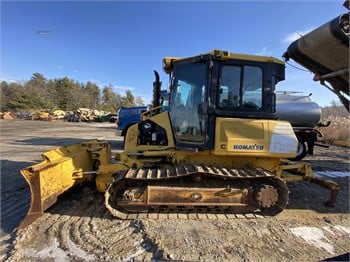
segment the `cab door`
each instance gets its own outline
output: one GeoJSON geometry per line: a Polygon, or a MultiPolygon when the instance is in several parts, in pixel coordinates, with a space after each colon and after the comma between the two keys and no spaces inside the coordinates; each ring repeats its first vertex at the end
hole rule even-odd
{"type": "Polygon", "coordinates": [[[208,118],[207,113],[203,110],[203,106],[207,103],[208,85],[208,63],[201,61],[194,63],[179,63],[174,67],[170,98],[170,111],[169,111],[174,135],[177,147],[192,149],[203,149],[207,147],[207,134],[208,118]]]}

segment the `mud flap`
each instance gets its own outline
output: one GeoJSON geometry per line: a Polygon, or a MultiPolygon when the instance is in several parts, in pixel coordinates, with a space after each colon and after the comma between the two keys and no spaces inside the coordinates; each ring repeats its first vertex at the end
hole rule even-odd
{"type": "Polygon", "coordinates": [[[65,147],[60,147],[42,154],[43,160],[42,162],[21,170],[22,175],[28,183],[30,189],[31,197],[30,207],[25,217],[17,229],[21,229],[30,224],[39,217],[42,216],[44,211],[57,202],[57,197],[74,186],[88,180],[92,181],[96,170],[100,164],[108,164],[110,161],[110,143],[105,141],[101,142],[97,140],[92,140],[83,143],[70,145],[65,147]]]}

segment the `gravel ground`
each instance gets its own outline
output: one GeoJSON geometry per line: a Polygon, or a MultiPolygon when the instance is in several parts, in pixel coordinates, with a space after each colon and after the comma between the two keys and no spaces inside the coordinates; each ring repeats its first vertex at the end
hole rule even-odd
{"type": "Polygon", "coordinates": [[[23,230],[14,231],[29,209],[30,193],[26,183],[19,173],[20,169],[41,161],[41,153],[58,146],[71,144],[89,139],[102,137],[111,141],[114,150],[122,150],[122,137],[115,137],[113,123],[84,123],[50,122],[15,120],[0,120],[1,132],[1,210],[0,261],[136,261],[142,260],[151,261],[320,261],[350,252],[349,181],[349,149],[345,147],[315,148],[315,155],[306,159],[319,174],[337,175],[330,178],[342,184],[335,208],[324,207],[322,203],[330,197],[328,191],[316,185],[305,182],[296,182],[287,184],[290,190],[290,200],[286,210],[274,217],[254,219],[138,219],[125,221],[113,218],[105,208],[103,195],[88,187],[72,192],[61,197],[58,203],[48,209],[42,217],[23,230]]]}

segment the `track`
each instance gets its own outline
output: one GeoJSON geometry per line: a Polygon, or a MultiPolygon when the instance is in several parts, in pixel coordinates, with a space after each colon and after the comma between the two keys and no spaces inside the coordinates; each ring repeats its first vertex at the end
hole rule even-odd
{"type": "Polygon", "coordinates": [[[289,191],[284,182],[272,173],[261,168],[247,167],[237,169],[221,168],[203,165],[181,165],[176,167],[164,168],[148,168],[130,169],[119,174],[107,191],[105,205],[114,216],[124,219],[147,218],[158,218],[217,219],[258,218],[275,215],[283,210],[287,204],[289,191]]]}

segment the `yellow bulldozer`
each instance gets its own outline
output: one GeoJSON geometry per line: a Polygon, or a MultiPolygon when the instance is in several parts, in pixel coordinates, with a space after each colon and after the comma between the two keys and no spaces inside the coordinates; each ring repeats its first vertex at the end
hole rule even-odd
{"type": "MultiPolygon", "coordinates": [[[[115,216],[122,219],[133,219],[141,217],[155,218],[172,216],[181,217],[203,217],[272,216],[278,214],[287,206],[289,193],[287,183],[294,181],[309,181],[329,189],[331,193],[326,205],[333,206],[340,187],[336,182],[316,178],[309,164],[301,162],[291,162],[287,160],[296,156],[298,141],[289,122],[278,120],[275,114],[276,102],[275,86],[285,78],[285,63],[277,58],[241,54],[220,50],[213,51],[186,58],[168,57],[163,58],[163,69],[169,76],[169,110],[163,111],[160,105],[161,83],[157,71],[153,85],[153,108],[141,115],[142,121],[130,127],[125,137],[124,151],[112,157],[111,144],[107,141],[93,140],[54,149],[44,153],[42,162],[21,170],[22,174],[28,183],[31,191],[31,202],[29,210],[19,228],[23,228],[42,215],[44,211],[55,203],[59,195],[87,181],[94,182],[98,191],[105,193],[105,206],[115,216]]],[[[345,107],[349,108],[349,14],[345,13],[292,43],[284,55],[286,60],[291,58],[314,73],[315,79],[338,95],[345,107]]],[[[349,8],[349,0],[343,4],[349,8]]]]}
{"type": "Polygon", "coordinates": [[[94,182],[98,191],[105,192],[105,205],[114,216],[123,219],[133,219],[139,217],[156,217],[174,215],[179,217],[220,215],[229,218],[238,216],[272,216],[282,211],[288,203],[288,193],[287,182],[296,181],[310,181],[325,187],[331,191],[330,199],[325,203],[330,206],[334,204],[339,187],[338,183],[314,177],[310,164],[299,162],[291,162],[284,159],[296,157],[298,141],[289,122],[277,120],[274,114],[276,97],[275,92],[275,85],[285,78],[285,63],[277,58],[240,54],[219,50],[214,51],[187,58],[169,57],[163,58],[163,69],[170,76],[169,99],[169,111],[163,111],[158,103],[161,87],[158,72],[153,85],[154,103],[152,109],[142,114],[142,121],[129,128],[125,138],[124,151],[112,157],[111,144],[107,141],[94,140],[55,149],[42,154],[43,158],[42,162],[21,170],[22,174],[30,186],[31,194],[31,206],[20,227],[24,227],[43,214],[45,210],[56,202],[59,195],[73,187],[87,181],[94,182]]]}

